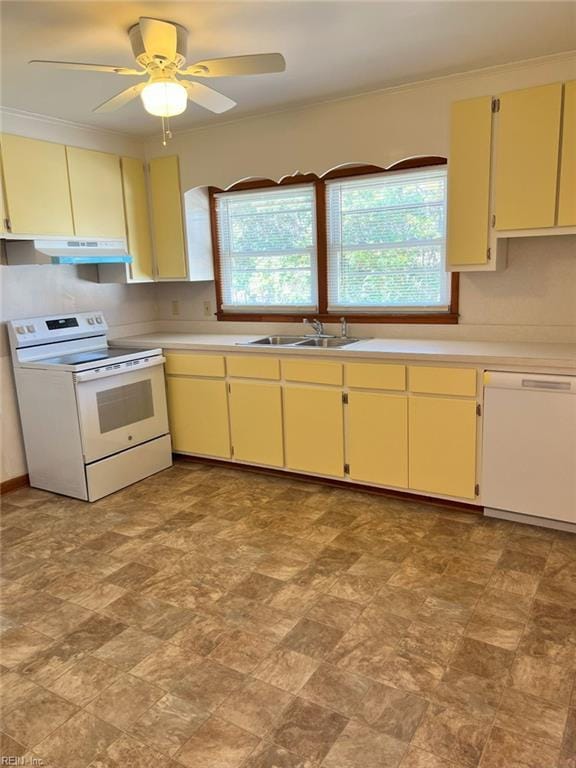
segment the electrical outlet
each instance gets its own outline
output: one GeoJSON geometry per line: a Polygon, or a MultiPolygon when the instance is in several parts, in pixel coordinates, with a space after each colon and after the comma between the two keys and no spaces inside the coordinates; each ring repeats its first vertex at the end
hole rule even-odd
{"type": "Polygon", "coordinates": [[[203,304],[203,313],[204,317],[211,317],[212,315],[211,302],[209,301],[204,301],[203,304]]]}
{"type": "Polygon", "coordinates": [[[173,316],[177,316],[180,314],[179,301],[174,299],[171,303],[171,311],[173,316]]]}

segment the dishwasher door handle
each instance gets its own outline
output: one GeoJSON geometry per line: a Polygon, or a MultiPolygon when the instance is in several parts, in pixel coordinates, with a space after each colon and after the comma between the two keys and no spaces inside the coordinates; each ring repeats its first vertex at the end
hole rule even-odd
{"type": "Polygon", "coordinates": [[[560,391],[571,391],[571,383],[569,382],[552,381],[548,380],[530,379],[522,379],[521,386],[527,388],[560,391]]]}

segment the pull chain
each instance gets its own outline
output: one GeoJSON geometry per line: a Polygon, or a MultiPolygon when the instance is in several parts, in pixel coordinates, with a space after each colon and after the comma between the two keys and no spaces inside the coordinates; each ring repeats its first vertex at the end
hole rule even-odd
{"type": "Polygon", "coordinates": [[[162,117],[162,144],[165,148],[168,140],[172,139],[172,133],[170,129],[170,125],[169,118],[162,117]]]}

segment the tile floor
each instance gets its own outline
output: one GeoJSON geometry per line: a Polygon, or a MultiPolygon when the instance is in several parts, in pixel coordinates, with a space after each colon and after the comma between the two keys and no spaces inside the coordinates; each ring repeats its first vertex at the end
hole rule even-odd
{"type": "Polygon", "coordinates": [[[2,755],[41,760],[54,768],[368,768],[576,768],[576,536],[491,520],[467,512],[188,462],[92,505],[28,489],[4,496],[2,531],[2,755]]]}

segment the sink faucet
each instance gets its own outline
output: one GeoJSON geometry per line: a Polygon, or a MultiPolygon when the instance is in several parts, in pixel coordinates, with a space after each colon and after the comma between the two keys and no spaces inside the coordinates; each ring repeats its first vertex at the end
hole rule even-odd
{"type": "Polygon", "coordinates": [[[306,325],[311,325],[315,332],[315,336],[322,336],[324,331],[323,324],[320,320],[316,319],[309,320],[305,317],[302,322],[306,325]]]}
{"type": "Polygon", "coordinates": [[[341,317],[340,319],[341,337],[346,339],[347,335],[347,321],[345,317],[341,317]]]}

